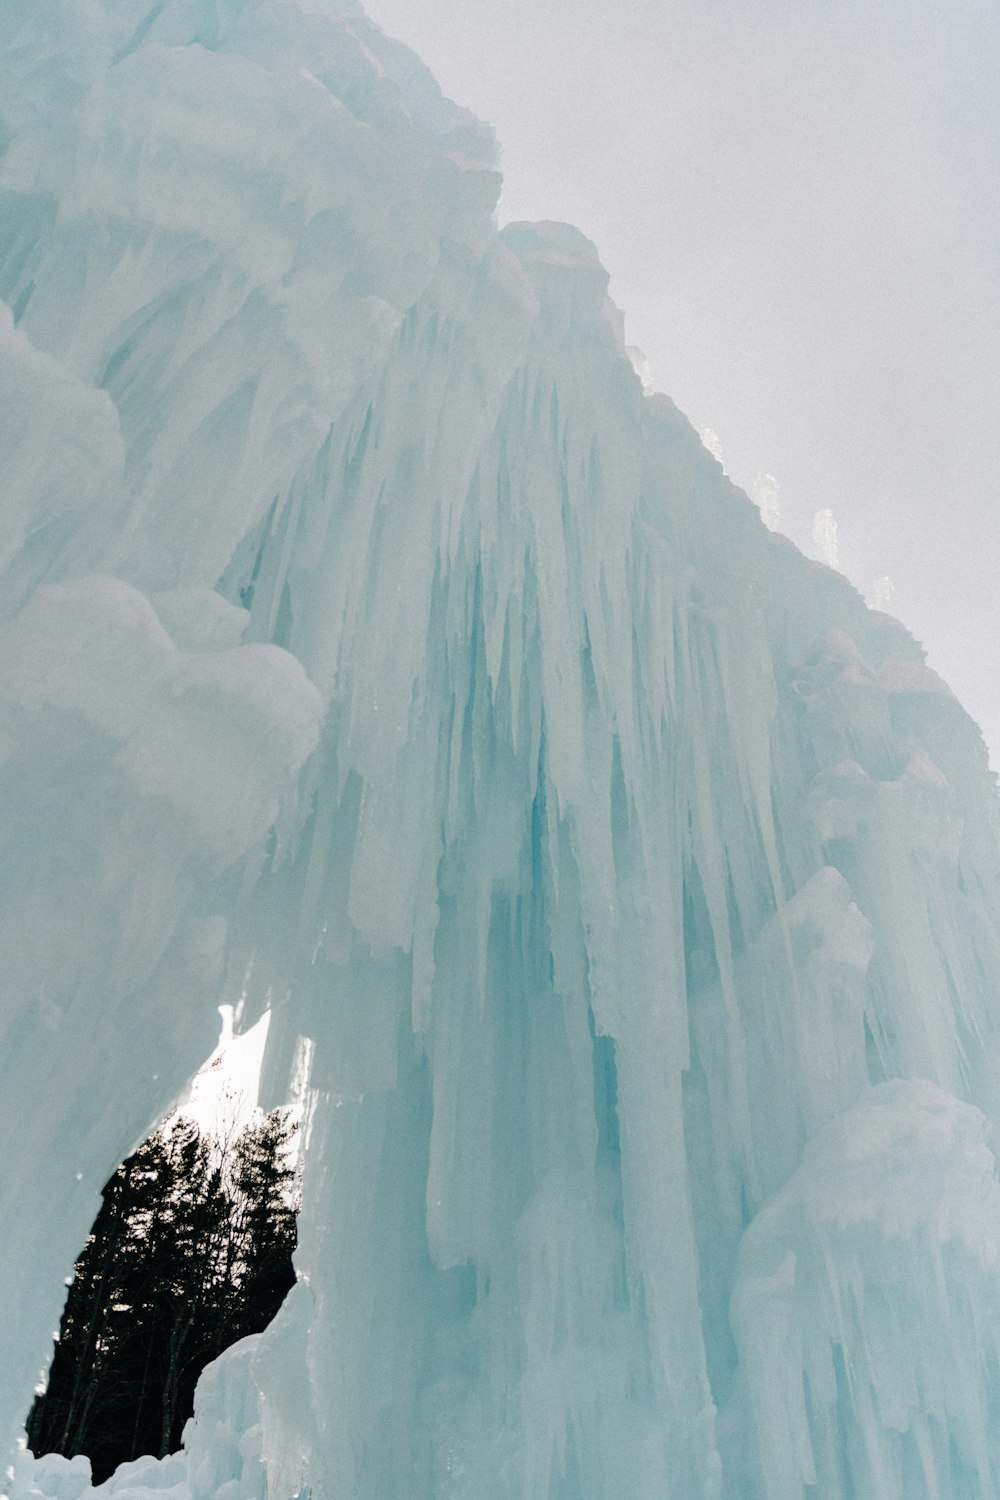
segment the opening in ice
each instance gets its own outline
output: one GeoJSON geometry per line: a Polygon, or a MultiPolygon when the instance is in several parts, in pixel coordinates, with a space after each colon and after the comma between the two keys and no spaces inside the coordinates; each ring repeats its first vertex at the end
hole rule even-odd
{"type": "Polygon", "coordinates": [[[102,1484],[119,1466],[149,1455],[161,1459],[177,1451],[194,1406],[194,1390],[204,1367],[240,1340],[260,1333],[270,1324],[295,1279],[292,1265],[298,1192],[291,1113],[278,1111],[230,1126],[222,1135],[202,1131],[191,1116],[173,1115],[116,1172],[103,1189],[101,1209],[75,1266],[44,1391],[36,1396],[26,1423],[27,1446],[37,1459],[49,1454],[89,1458],[94,1485],[102,1484]]]}

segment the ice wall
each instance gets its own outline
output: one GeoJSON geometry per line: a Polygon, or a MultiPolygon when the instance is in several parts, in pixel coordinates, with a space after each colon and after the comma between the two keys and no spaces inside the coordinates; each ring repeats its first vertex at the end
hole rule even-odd
{"type": "MultiPolygon", "coordinates": [[[[0,545],[0,863],[3,903],[0,1238],[5,1326],[0,1405],[6,1435],[22,1423],[98,1186],[212,1047],[215,1005],[237,1003],[245,1025],[270,1007],[264,1103],[307,1076],[311,1093],[298,1286],[252,1356],[268,1494],[375,1500],[985,1500],[1000,1489],[994,1168],[1000,981],[996,794],[979,734],[901,627],[765,527],[667,398],[642,394],[594,247],[566,225],[493,225],[499,182],[493,138],[352,5],[296,0],[12,0],[0,17],[0,491],[7,520],[0,545]]],[[[134,1483],[233,1499],[240,1475],[185,1465],[134,1483]]],[[[199,1396],[205,1421],[229,1399],[215,1376],[199,1396]]]]}

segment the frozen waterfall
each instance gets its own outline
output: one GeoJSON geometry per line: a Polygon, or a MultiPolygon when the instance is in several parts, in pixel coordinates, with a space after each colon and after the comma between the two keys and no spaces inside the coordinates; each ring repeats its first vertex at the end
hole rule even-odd
{"type": "Polygon", "coordinates": [[[901,626],[767,528],[667,397],[643,394],[593,245],[563,224],[495,226],[496,141],[350,0],[6,0],[0,9],[0,1043],[1,1414],[18,1500],[81,1500],[87,1464],[14,1452],[101,1184],[212,1051],[219,1003],[235,1005],[243,1028],[271,1010],[261,1102],[310,1091],[297,1284],[274,1325],[205,1372],[182,1456],[128,1466],[103,1487],[110,1500],[170,1493],[179,1500],[996,1500],[1000,1485],[1000,931],[997,795],[980,734],[901,626]]]}

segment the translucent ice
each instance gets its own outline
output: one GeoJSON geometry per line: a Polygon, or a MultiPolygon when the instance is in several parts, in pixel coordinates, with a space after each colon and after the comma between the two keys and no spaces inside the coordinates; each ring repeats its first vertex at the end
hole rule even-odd
{"type": "MultiPolygon", "coordinates": [[[[983,1500],[999,1482],[991,1134],[1000,1118],[1000,894],[996,795],[980,735],[904,629],[769,529],[667,398],[643,394],[595,247],[565,224],[495,226],[496,150],[490,131],[444,98],[419,62],[351,6],[308,0],[12,0],[0,16],[0,483],[5,511],[0,574],[0,1121],[0,1256],[5,1314],[0,1410],[6,1440],[22,1423],[101,1183],[212,1049],[217,1005],[234,1004],[241,1027],[270,1010],[262,1102],[309,1091],[298,1284],[266,1336],[205,1374],[184,1455],[114,1476],[115,1498],[175,1489],[178,1499],[310,1495],[374,1500],[728,1500],[983,1500]]],[[[79,1500],[84,1466],[19,1455],[17,1492],[79,1500]]]]}

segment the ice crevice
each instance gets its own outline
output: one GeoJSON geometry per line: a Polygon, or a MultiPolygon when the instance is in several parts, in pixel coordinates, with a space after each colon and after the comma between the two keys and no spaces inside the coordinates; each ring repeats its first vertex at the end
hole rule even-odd
{"type": "MultiPolygon", "coordinates": [[[[354,6],[289,0],[15,1],[0,14],[0,710],[0,1111],[9,1151],[0,1174],[0,1248],[6,1328],[0,1411],[12,1452],[101,1183],[211,1051],[218,1003],[234,1004],[243,1027],[270,1009],[261,1102],[281,1103],[309,1063],[298,1283],[273,1327],[205,1372],[183,1455],[123,1470],[102,1488],[115,1497],[463,1500],[986,1500],[1000,1488],[994,1143],[1000,1100],[997,802],[980,735],[905,630],[766,527],[667,397],[642,392],[595,247],[565,224],[494,225],[499,182],[494,138],[354,6]]],[[[17,1499],[80,1500],[90,1485],[84,1463],[19,1454],[12,1481],[17,1499]]]]}

